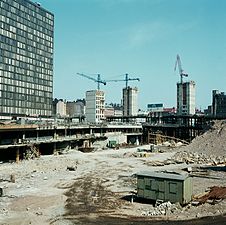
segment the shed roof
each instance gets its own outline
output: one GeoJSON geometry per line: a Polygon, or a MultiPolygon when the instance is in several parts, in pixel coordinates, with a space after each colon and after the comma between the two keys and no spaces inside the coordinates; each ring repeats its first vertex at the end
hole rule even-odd
{"type": "Polygon", "coordinates": [[[171,180],[182,180],[182,181],[189,177],[188,174],[182,174],[170,172],[161,172],[163,171],[157,172],[144,171],[137,173],[137,176],[142,176],[155,178],[159,178],[171,180]]]}

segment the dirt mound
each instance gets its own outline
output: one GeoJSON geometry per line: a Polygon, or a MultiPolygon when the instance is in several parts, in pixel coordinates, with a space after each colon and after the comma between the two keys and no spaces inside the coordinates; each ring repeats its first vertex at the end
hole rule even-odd
{"type": "Polygon", "coordinates": [[[218,120],[214,121],[210,129],[203,134],[195,138],[190,145],[183,147],[182,148],[183,151],[192,152],[203,153],[210,156],[210,155],[219,156],[225,156],[226,154],[226,121],[222,120],[218,120]]]}

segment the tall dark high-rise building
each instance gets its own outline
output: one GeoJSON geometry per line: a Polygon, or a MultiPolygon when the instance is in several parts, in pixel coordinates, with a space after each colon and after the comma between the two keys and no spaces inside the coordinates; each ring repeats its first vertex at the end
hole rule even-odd
{"type": "Polygon", "coordinates": [[[213,90],[212,93],[212,115],[220,117],[226,117],[226,96],[224,92],[220,92],[217,90],[213,90]]]}
{"type": "Polygon", "coordinates": [[[136,116],[138,113],[138,89],[137,87],[131,88],[133,87],[125,87],[127,88],[123,88],[123,116],[136,116]]]}
{"type": "Polygon", "coordinates": [[[52,112],[53,86],[53,47],[54,25],[54,15],[50,12],[41,7],[39,3],[34,3],[28,0],[1,0],[0,3],[0,115],[19,115],[42,116],[51,116],[52,112]]]}
{"type": "Polygon", "coordinates": [[[193,81],[188,81],[190,82],[177,83],[177,114],[180,115],[194,115],[195,113],[195,82],[193,81]]]}

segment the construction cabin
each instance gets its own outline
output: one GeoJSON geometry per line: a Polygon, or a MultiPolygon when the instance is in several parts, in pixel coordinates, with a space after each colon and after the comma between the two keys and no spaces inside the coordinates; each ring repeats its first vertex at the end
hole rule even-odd
{"type": "Polygon", "coordinates": [[[171,201],[169,202],[174,203],[178,202],[182,205],[184,205],[188,203],[192,200],[192,178],[187,175],[174,173],[160,172],[142,172],[138,174],[137,175],[137,197],[156,201],[159,200],[166,202],[167,201],[171,201]]]}

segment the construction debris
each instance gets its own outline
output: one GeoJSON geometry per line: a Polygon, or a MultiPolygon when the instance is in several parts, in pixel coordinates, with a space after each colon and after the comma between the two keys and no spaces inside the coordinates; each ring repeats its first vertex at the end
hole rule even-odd
{"type": "Polygon", "coordinates": [[[215,120],[211,126],[212,127],[208,130],[202,135],[198,136],[187,146],[185,146],[181,148],[183,151],[196,153],[203,154],[207,157],[214,156],[214,158],[218,156],[225,157],[226,157],[226,138],[225,140],[226,134],[226,124],[224,120],[215,120]]]}
{"type": "Polygon", "coordinates": [[[226,199],[226,187],[222,187],[215,186],[211,187],[209,192],[204,194],[204,195],[197,198],[196,201],[200,202],[199,203],[199,204],[203,204],[207,202],[213,204],[214,204],[218,201],[216,200],[221,200],[226,199]]]}
{"type": "Polygon", "coordinates": [[[146,211],[142,211],[141,214],[143,216],[156,216],[167,215],[177,212],[181,211],[182,209],[181,205],[178,203],[172,204],[172,203],[168,201],[169,202],[164,202],[154,207],[154,206],[150,209],[146,211]]]}
{"type": "Polygon", "coordinates": [[[10,181],[13,183],[15,183],[15,174],[11,174],[10,177],[10,181]]]}
{"type": "Polygon", "coordinates": [[[67,170],[72,171],[76,171],[77,170],[77,166],[67,166],[67,170]]]}
{"type": "Polygon", "coordinates": [[[174,155],[172,159],[175,163],[179,163],[194,164],[198,164],[213,165],[226,164],[226,156],[224,155],[221,156],[217,155],[207,155],[203,153],[192,152],[182,151],[184,152],[179,152],[174,155]]]}

